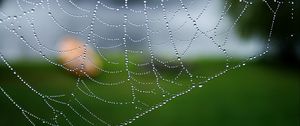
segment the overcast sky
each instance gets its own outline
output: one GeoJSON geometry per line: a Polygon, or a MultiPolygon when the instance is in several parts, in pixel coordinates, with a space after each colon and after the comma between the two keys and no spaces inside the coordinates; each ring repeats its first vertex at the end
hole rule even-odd
{"type": "MultiPolygon", "coordinates": [[[[91,19],[91,12],[95,5],[95,1],[80,1],[73,4],[67,1],[57,0],[59,1],[50,1],[50,8],[53,16],[57,22],[54,21],[48,14],[49,9],[46,3],[37,6],[34,12],[26,17],[34,18],[34,22],[38,36],[43,44],[51,49],[56,50],[60,39],[67,35],[75,36],[86,42],[87,33],[84,32],[82,35],[74,35],[64,30],[59,26],[75,31],[79,31],[90,25],[91,19]]],[[[30,42],[32,46],[38,48],[38,45],[33,36],[33,32],[29,26],[25,16],[14,19],[10,19],[0,24],[0,34],[1,38],[0,45],[0,51],[5,54],[7,58],[28,57],[34,57],[38,56],[17,37],[10,32],[5,27],[12,29],[16,29],[18,33],[22,34],[26,40],[30,42]]],[[[121,38],[124,34],[123,27],[113,28],[103,24],[108,23],[115,25],[122,25],[124,20],[123,16],[124,12],[128,14],[128,19],[132,24],[143,25],[145,22],[145,17],[143,13],[135,13],[130,11],[122,10],[123,6],[119,4],[106,2],[105,4],[121,9],[118,12],[112,11],[100,5],[97,15],[98,19],[95,24],[95,30],[96,34],[109,38],[121,38]]],[[[177,12],[175,17],[173,15],[179,7],[177,2],[171,3],[166,4],[168,18],[174,17],[170,22],[170,26],[173,30],[176,46],[181,54],[189,46],[189,42],[179,41],[180,40],[190,40],[195,32],[195,29],[192,23],[186,15],[185,11],[177,12]],[[175,30],[187,22],[180,30],[175,30]]],[[[218,0],[213,0],[206,9],[202,9],[207,5],[206,1],[202,2],[198,1],[191,3],[187,0],[186,4],[192,16],[195,17],[204,10],[205,10],[197,22],[197,26],[203,31],[207,31],[213,28],[217,24],[224,9],[224,3],[218,0]]],[[[156,55],[174,55],[174,51],[169,39],[163,18],[163,12],[158,3],[158,8],[154,10],[149,10],[149,17],[154,20],[151,25],[152,31],[163,29],[164,31],[158,34],[152,34],[151,39],[154,44],[153,48],[156,55]],[[157,19],[163,22],[154,23],[157,19]]],[[[242,40],[237,36],[236,31],[232,30],[229,35],[228,41],[224,47],[233,57],[247,57],[257,53],[262,49],[261,40],[255,37],[249,40],[242,40]]],[[[221,51],[207,37],[200,35],[197,39],[192,42],[191,46],[186,53],[186,57],[193,57],[222,56],[221,51]]],[[[17,2],[13,0],[6,0],[3,4],[0,10],[0,19],[7,19],[7,15],[13,16],[22,14],[24,12],[19,9],[17,2]]],[[[220,44],[224,42],[228,30],[232,24],[232,20],[226,16],[218,28],[216,42],[220,44]]],[[[137,40],[145,37],[147,32],[146,27],[137,27],[128,25],[128,35],[133,39],[137,40]]],[[[116,45],[122,41],[111,42],[95,37],[98,46],[108,47],[116,45]]],[[[147,41],[137,45],[136,43],[129,44],[132,50],[147,50],[147,41]]],[[[143,9],[143,4],[135,3],[129,3],[129,7],[133,9],[139,10],[143,9]]],[[[24,9],[30,10],[33,6],[27,3],[19,3],[24,9]]],[[[57,54],[47,50],[43,50],[45,54],[54,56],[57,54]]],[[[151,2],[151,7],[156,8],[155,4],[151,2]]],[[[208,35],[212,34],[214,32],[207,32],[208,35]]]]}

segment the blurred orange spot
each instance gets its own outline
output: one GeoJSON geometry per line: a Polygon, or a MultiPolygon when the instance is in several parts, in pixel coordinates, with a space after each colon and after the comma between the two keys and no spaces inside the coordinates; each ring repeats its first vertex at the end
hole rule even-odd
{"type": "Polygon", "coordinates": [[[67,37],[63,39],[60,43],[59,50],[63,53],[60,53],[59,58],[62,64],[69,69],[74,70],[72,73],[79,76],[85,76],[84,72],[85,73],[90,76],[95,76],[100,72],[97,68],[101,69],[102,65],[101,59],[93,49],[87,46],[84,46],[84,43],[78,39],[74,37],[67,37]]]}

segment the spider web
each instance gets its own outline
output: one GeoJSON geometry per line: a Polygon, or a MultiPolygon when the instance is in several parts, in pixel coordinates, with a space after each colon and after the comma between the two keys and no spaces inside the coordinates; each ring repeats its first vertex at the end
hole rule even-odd
{"type": "MultiPolygon", "coordinates": [[[[175,99],[188,93],[197,88],[201,88],[208,82],[223,75],[228,72],[246,65],[250,61],[268,53],[277,12],[282,4],[295,4],[291,1],[286,2],[274,1],[257,1],[253,2],[241,0],[239,6],[241,6],[240,15],[229,25],[224,21],[231,7],[230,1],[225,1],[218,18],[213,25],[204,26],[199,23],[209,19],[203,18],[213,6],[215,1],[211,0],[197,1],[178,0],[174,1],[165,0],[149,1],[141,1],[131,8],[130,0],[125,0],[121,6],[113,5],[107,0],[92,1],[93,8],[87,7],[74,0],[58,0],[54,1],[46,0],[37,1],[17,0],[15,5],[20,9],[13,15],[8,15],[3,12],[0,21],[1,28],[11,33],[12,37],[22,45],[26,47],[51,67],[48,68],[60,71],[73,71],[80,70],[85,76],[78,77],[69,80],[65,87],[55,84],[57,81],[51,77],[36,82],[31,78],[26,78],[26,73],[18,71],[7,59],[4,51],[0,50],[0,57],[2,61],[11,72],[10,78],[14,79],[20,86],[14,90],[7,89],[0,85],[0,90],[26,119],[32,125],[46,124],[51,125],[127,125],[170,102],[175,99]],[[257,2],[264,2],[271,12],[262,12],[272,14],[274,19],[270,21],[270,31],[268,35],[267,43],[260,53],[248,56],[240,63],[233,62],[231,50],[227,46],[230,42],[235,27],[251,6],[257,2]],[[74,60],[82,59],[82,64],[74,69],[68,68],[56,60],[55,56],[71,51],[69,50],[61,51],[48,44],[54,41],[48,37],[57,38],[57,33],[41,34],[50,27],[57,30],[61,34],[75,36],[85,41],[83,54],[74,60]],[[206,43],[207,47],[217,51],[219,56],[224,60],[224,64],[218,64],[212,68],[204,68],[207,66],[192,63],[188,57],[190,50],[197,48],[194,43],[206,43]],[[102,59],[105,67],[101,68],[94,64],[95,68],[101,72],[101,77],[91,77],[84,70],[86,60],[90,60],[86,53],[87,47],[92,47],[102,59]],[[28,96],[23,100],[16,97],[15,90],[24,90],[28,96]],[[55,89],[46,89],[38,84],[46,83],[59,87],[55,89]],[[118,111],[121,115],[113,115],[102,110],[118,111]],[[42,15],[50,21],[43,23],[37,15],[42,15]],[[72,18],[67,23],[63,21],[66,17],[72,18]],[[270,2],[274,2],[277,6],[270,6],[270,2]],[[34,108],[38,106],[43,106],[41,110],[34,108]],[[34,104],[30,101],[41,101],[34,104]]],[[[37,70],[31,71],[38,74],[37,70]]]]}

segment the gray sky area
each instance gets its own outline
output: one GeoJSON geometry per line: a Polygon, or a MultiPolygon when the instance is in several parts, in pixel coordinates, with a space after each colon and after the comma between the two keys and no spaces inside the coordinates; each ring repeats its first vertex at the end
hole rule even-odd
{"type": "MultiPolygon", "coordinates": [[[[58,50],[59,40],[65,36],[74,36],[86,42],[91,20],[93,8],[95,8],[95,1],[83,1],[71,2],[67,0],[50,0],[48,4],[45,2],[40,5],[36,5],[20,0],[19,3],[14,0],[6,0],[0,8],[0,19],[6,19],[0,25],[0,50],[7,58],[32,57],[40,57],[37,53],[33,51],[20,40],[20,37],[16,37],[10,30],[14,29],[27,40],[31,46],[38,49],[39,47],[38,43],[34,37],[33,31],[29,24],[28,19],[33,21],[37,35],[44,47],[42,50],[46,55],[53,56],[57,55],[54,50],[58,50]],[[31,8],[35,8],[34,12],[21,16],[25,11],[30,11],[31,8]],[[74,34],[70,32],[82,31],[81,34],[74,34]],[[25,9],[21,11],[20,6],[25,9]],[[50,10],[51,15],[47,14],[50,10]],[[6,18],[11,15],[10,19],[6,18]],[[13,16],[17,16],[15,20],[13,16]]],[[[99,47],[107,47],[102,52],[111,52],[119,50],[123,48],[123,46],[116,46],[121,44],[124,33],[123,25],[124,21],[123,17],[125,13],[128,15],[127,30],[128,35],[126,39],[129,41],[128,45],[131,50],[142,51],[147,52],[148,44],[146,40],[147,30],[145,26],[145,16],[143,12],[132,12],[136,10],[143,10],[144,5],[137,3],[128,6],[133,10],[124,9],[125,7],[119,4],[106,2],[106,4],[114,8],[111,10],[103,5],[98,8],[94,31],[97,34],[92,38],[99,47]],[[106,39],[121,39],[117,41],[104,40],[106,39]],[[142,42],[133,42],[132,40],[136,41],[140,40],[142,42]],[[116,8],[119,9],[118,11],[112,10],[116,8]],[[110,49],[108,47],[117,47],[110,49]]],[[[215,31],[213,31],[224,11],[226,12],[227,5],[218,0],[213,0],[208,5],[206,1],[186,1],[186,5],[191,16],[194,17],[200,16],[196,23],[200,30],[209,36],[217,35],[215,42],[219,44],[228,51],[229,54],[234,57],[248,57],[260,52],[264,47],[261,43],[261,39],[254,36],[252,39],[246,40],[239,38],[234,29],[230,30],[234,21],[225,15],[215,31]]],[[[191,20],[187,17],[187,13],[181,8],[179,2],[166,2],[166,15],[170,21],[169,23],[177,50],[186,57],[210,57],[223,56],[222,52],[208,37],[203,34],[198,34],[195,40],[190,41],[196,31],[191,20]]],[[[174,51],[170,39],[164,18],[164,14],[160,5],[153,3],[149,3],[150,8],[146,9],[150,20],[149,25],[152,32],[150,36],[155,55],[166,56],[170,56],[174,55],[174,51]]]]}

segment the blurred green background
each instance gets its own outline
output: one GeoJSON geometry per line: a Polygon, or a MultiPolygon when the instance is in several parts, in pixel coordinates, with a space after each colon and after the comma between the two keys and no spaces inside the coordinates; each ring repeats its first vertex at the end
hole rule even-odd
{"type": "MultiPolygon", "coordinates": [[[[131,125],[136,126],[184,126],[196,126],[200,125],[209,126],[239,126],[243,125],[248,126],[299,126],[299,105],[300,101],[299,93],[300,85],[299,70],[288,68],[290,67],[280,67],[269,65],[263,63],[255,62],[245,67],[230,72],[219,78],[215,79],[208,83],[203,88],[195,90],[185,96],[180,97],[159,109],[143,117],[131,125]]],[[[24,65],[22,62],[13,66],[21,73],[27,73],[33,69],[37,69],[31,74],[23,74],[23,77],[30,81],[34,86],[45,88],[50,92],[67,88],[65,83],[72,83],[74,78],[65,74],[64,72],[55,70],[55,68],[49,69],[49,66],[41,64],[24,65]]],[[[7,90],[15,99],[19,99],[26,103],[26,100],[30,99],[28,109],[32,108],[33,111],[45,115],[43,108],[39,108],[38,104],[33,99],[26,91],[20,92],[19,90],[23,89],[14,79],[10,79],[12,74],[3,66],[1,66],[1,77],[0,81],[4,83],[1,86],[7,90]]],[[[13,125],[17,126],[30,124],[5,96],[0,94],[1,104],[1,108],[0,119],[1,125],[13,125]]],[[[100,108],[104,106],[89,103],[92,107],[99,108],[99,110],[94,110],[95,113],[110,113],[108,117],[117,120],[122,118],[119,111],[100,108]]],[[[222,62],[210,61],[208,65],[214,63],[220,64],[222,62]]],[[[121,112],[122,114],[130,112],[125,110],[121,112]]],[[[78,124],[87,125],[86,123],[81,124],[81,120],[78,124]]]]}

